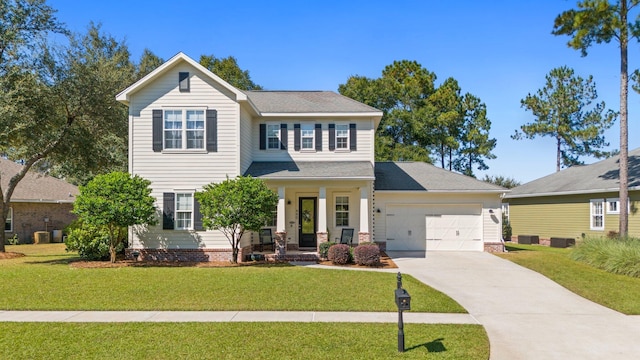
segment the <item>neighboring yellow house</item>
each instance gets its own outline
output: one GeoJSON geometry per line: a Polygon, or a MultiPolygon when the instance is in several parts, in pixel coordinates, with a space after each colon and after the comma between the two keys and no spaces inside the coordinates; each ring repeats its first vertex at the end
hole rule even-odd
{"type": "MultiPolygon", "coordinates": [[[[583,166],[575,166],[530,182],[515,188],[503,197],[503,210],[508,217],[512,227],[512,240],[516,241],[518,235],[538,235],[542,244],[552,237],[580,238],[591,235],[605,236],[612,232],[617,232],[619,228],[619,157],[617,156],[589,165],[583,166]]],[[[640,148],[629,151],[629,236],[640,237],[640,166],[640,148]]]]}

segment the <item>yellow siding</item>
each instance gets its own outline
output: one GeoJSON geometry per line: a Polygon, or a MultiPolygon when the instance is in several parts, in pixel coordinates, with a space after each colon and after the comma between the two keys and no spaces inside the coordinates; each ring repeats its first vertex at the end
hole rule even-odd
{"type": "MultiPolygon", "coordinates": [[[[590,230],[590,199],[609,199],[618,197],[618,193],[601,193],[599,194],[590,194],[525,198],[504,199],[509,205],[509,215],[513,236],[522,235],[537,235],[542,238],[559,237],[566,237],[579,238],[584,235],[602,236],[607,234],[611,231],[618,231],[619,225],[619,214],[607,214],[605,207],[604,230],[590,230]]],[[[640,192],[630,192],[629,234],[640,238],[640,192]]]]}

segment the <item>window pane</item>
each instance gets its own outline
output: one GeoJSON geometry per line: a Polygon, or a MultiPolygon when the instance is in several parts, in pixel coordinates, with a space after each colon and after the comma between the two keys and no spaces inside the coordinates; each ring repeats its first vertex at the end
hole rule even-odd
{"type": "Polygon", "coordinates": [[[177,194],[176,199],[176,210],[180,211],[181,210],[188,210],[188,211],[192,210],[193,203],[192,200],[192,194],[177,194]]]}
{"type": "Polygon", "coordinates": [[[186,112],[187,118],[187,129],[204,129],[204,111],[200,110],[190,110],[186,112]]]}
{"type": "Polygon", "coordinates": [[[267,141],[268,149],[279,149],[280,147],[279,134],[280,125],[274,124],[267,124],[267,141]]]}
{"type": "Polygon", "coordinates": [[[170,131],[165,131],[165,148],[170,149],[180,149],[182,146],[182,132],[178,130],[168,130],[170,131]]]}

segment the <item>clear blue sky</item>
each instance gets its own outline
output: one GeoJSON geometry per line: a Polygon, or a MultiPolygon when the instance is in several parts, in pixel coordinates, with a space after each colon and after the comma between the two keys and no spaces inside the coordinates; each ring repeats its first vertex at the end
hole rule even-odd
{"type": "MultiPolygon", "coordinates": [[[[616,44],[594,45],[586,58],[565,45],[569,38],[551,35],[554,18],[563,11],[575,7],[577,0],[416,1],[341,0],[303,1],[202,1],[122,0],[99,1],[49,0],[49,4],[58,10],[58,16],[72,31],[84,32],[90,21],[102,24],[104,31],[126,42],[136,62],[146,47],[165,60],[181,51],[197,60],[201,54],[212,54],[218,57],[235,56],[243,69],[249,70],[252,80],[268,90],[335,90],[352,75],[379,77],[383,68],[395,60],[415,60],[438,76],[438,84],[450,76],[458,80],[462,90],[478,96],[487,106],[489,118],[492,122],[491,136],[497,139],[496,159],[488,161],[489,170],[477,173],[479,178],[485,174],[508,176],[524,183],[552,173],[555,169],[555,144],[551,138],[515,141],[509,137],[521,125],[533,120],[532,115],[520,107],[520,100],[544,85],[544,76],[553,68],[567,65],[583,77],[594,75],[600,100],[604,100],[608,108],[619,111],[619,50],[616,44]]],[[[640,95],[630,90],[629,103],[629,149],[640,147],[640,95]]],[[[640,67],[640,44],[633,41],[629,53],[629,70],[640,67]]],[[[611,149],[619,149],[619,122],[605,134],[611,149]]]]}

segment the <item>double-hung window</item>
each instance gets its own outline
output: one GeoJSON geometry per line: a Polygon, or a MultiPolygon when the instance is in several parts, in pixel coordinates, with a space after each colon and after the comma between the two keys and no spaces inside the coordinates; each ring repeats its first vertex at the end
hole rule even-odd
{"type": "Polygon", "coordinates": [[[508,220],[509,220],[509,203],[502,203],[502,213],[504,217],[508,220]]]}
{"type": "Polygon", "coordinates": [[[267,148],[268,149],[280,149],[280,125],[278,124],[267,124],[266,126],[267,148]]]}
{"type": "Polygon", "coordinates": [[[184,230],[193,229],[193,193],[176,193],[176,207],[175,211],[176,217],[175,229],[180,230],[184,230]]]}
{"type": "Polygon", "coordinates": [[[315,149],[314,144],[314,124],[302,124],[301,127],[301,145],[302,149],[308,150],[312,150],[315,149]]]}
{"type": "Polygon", "coordinates": [[[347,124],[336,124],[335,128],[336,138],[336,149],[348,149],[349,147],[348,141],[349,137],[349,125],[347,124]]]}
{"type": "Polygon", "coordinates": [[[13,225],[12,227],[13,221],[12,222],[13,214],[13,210],[14,209],[10,208],[7,214],[7,216],[5,224],[5,230],[6,232],[10,232],[13,231],[13,225]]]}
{"type": "Polygon", "coordinates": [[[604,230],[604,199],[591,199],[590,202],[590,230],[604,230]]]}
{"type": "Polygon", "coordinates": [[[336,226],[340,227],[341,226],[349,226],[349,196],[336,196],[335,201],[335,210],[336,226]]]}
{"type": "Polygon", "coordinates": [[[204,110],[164,110],[164,149],[205,149],[205,115],[204,110]]]}

